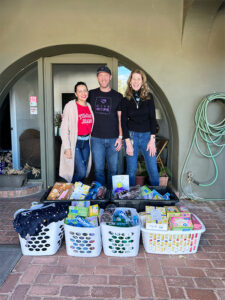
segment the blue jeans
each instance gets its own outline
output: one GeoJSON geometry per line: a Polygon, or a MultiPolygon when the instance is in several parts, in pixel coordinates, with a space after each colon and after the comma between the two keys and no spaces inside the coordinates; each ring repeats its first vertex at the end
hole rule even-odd
{"type": "Polygon", "coordinates": [[[92,137],[91,140],[91,148],[95,171],[95,180],[102,184],[103,185],[105,185],[105,172],[104,174],[105,166],[105,157],[107,162],[108,176],[108,187],[111,188],[112,184],[112,177],[113,175],[117,175],[118,161],[118,153],[115,149],[116,147],[114,146],[116,141],[116,138],[105,139],[101,138],[92,137]]]}
{"type": "Polygon", "coordinates": [[[158,186],[159,184],[159,178],[157,166],[156,155],[155,156],[151,156],[149,155],[149,151],[146,151],[148,142],[149,142],[150,138],[150,132],[142,132],[144,133],[131,131],[129,132],[130,136],[130,139],[133,140],[134,155],[129,157],[126,153],[127,170],[127,174],[129,175],[130,182],[130,186],[134,186],[135,184],[135,179],[137,168],[138,155],[139,149],[140,149],[144,157],[147,171],[148,173],[150,182],[152,186],[158,186]]]}
{"type": "Polygon", "coordinates": [[[87,166],[89,158],[90,150],[89,144],[89,140],[77,140],[75,151],[74,170],[74,174],[72,180],[73,183],[77,181],[80,181],[84,179],[86,175],[87,170],[87,166]]]}

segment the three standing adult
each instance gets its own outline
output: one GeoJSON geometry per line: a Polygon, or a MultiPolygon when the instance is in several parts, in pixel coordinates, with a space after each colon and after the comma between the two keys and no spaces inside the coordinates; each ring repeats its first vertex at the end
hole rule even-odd
{"type": "Polygon", "coordinates": [[[112,77],[111,70],[106,66],[101,66],[97,71],[97,79],[99,84],[99,88],[91,90],[88,98],[88,90],[85,82],[78,82],[74,89],[77,100],[73,100],[66,104],[63,114],[63,118],[61,126],[61,136],[62,140],[59,175],[64,178],[69,182],[73,182],[81,180],[88,175],[91,167],[91,161],[93,156],[95,175],[95,180],[105,186],[105,158],[107,162],[108,178],[108,187],[112,187],[112,176],[117,174],[118,162],[118,157],[122,144],[122,139],[124,135],[126,155],[127,170],[130,180],[130,186],[134,186],[136,173],[139,150],[141,150],[144,157],[151,185],[158,186],[159,182],[159,178],[156,159],[156,150],[155,141],[156,125],[155,108],[153,96],[150,92],[144,72],[140,70],[136,70],[132,71],[128,79],[128,83],[124,100],[121,94],[111,88],[110,83],[112,77]],[[91,144],[92,156],[90,151],[90,134],[91,136],[91,144]],[[121,110],[122,112],[122,123],[121,120],[121,110]]]}
{"type": "Polygon", "coordinates": [[[90,89],[88,101],[91,105],[94,114],[95,120],[91,136],[91,148],[95,172],[95,180],[104,185],[106,184],[105,175],[105,159],[107,163],[108,188],[112,186],[112,176],[117,174],[118,164],[118,157],[122,144],[121,114],[121,109],[122,95],[111,88],[110,83],[112,77],[111,70],[106,66],[102,66],[97,69],[97,79],[99,84],[99,88],[91,90],[90,89]]]}

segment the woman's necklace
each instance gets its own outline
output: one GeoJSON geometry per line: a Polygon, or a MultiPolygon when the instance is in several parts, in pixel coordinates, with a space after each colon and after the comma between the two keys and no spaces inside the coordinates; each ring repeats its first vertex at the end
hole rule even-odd
{"type": "Polygon", "coordinates": [[[141,100],[139,95],[136,93],[135,92],[135,96],[132,96],[136,105],[136,108],[139,109],[140,101],[141,100]]]}

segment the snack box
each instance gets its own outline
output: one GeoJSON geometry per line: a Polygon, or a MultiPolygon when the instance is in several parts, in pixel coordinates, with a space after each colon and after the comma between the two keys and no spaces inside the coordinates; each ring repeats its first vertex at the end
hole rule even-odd
{"type": "Polygon", "coordinates": [[[76,226],[77,223],[74,218],[73,218],[69,216],[68,215],[65,219],[64,223],[71,226],[76,226]]]}
{"type": "Polygon", "coordinates": [[[89,191],[90,187],[91,186],[86,185],[81,182],[75,182],[74,187],[74,189],[72,195],[70,197],[71,200],[81,199],[81,200],[85,199],[85,198],[87,195],[89,191]]]}
{"type": "Polygon", "coordinates": [[[69,213],[67,217],[66,219],[65,217],[65,224],[73,226],[84,227],[97,227],[98,225],[98,218],[97,216],[87,217],[83,217],[77,214],[73,213],[69,213]]]}
{"type": "Polygon", "coordinates": [[[70,197],[73,191],[74,185],[71,183],[56,182],[52,188],[47,198],[47,200],[65,200],[70,199],[70,197]]]}
{"type": "Polygon", "coordinates": [[[184,231],[191,230],[193,229],[193,225],[190,217],[181,216],[175,217],[172,216],[169,221],[169,229],[173,231],[184,231]]]}
{"type": "Polygon", "coordinates": [[[92,216],[98,216],[99,214],[99,208],[98,204],[93,205],[89,206],[89,214],[90,218],[92,216]]]}
{"type": "Polygon", "coordinates": [[[141,195],[143,198],[144,199],[149,199],[150,195],[152,192],[150,188],[146,185],[145,185],[141,187],[140,192],[141,190],[141,195]]]}
{"type": "Polygon", "coordinates": [[[113,194],[115,194],[115,190],[116,190],[118,186],[124,188],[125,190],[129,190],[129,175],[113,175],[112,178],[112,184],[113,194]]]}
{"type": "Polygon", "coordinates": [[[160,207],[146,206],[146,214],[147,212],[146,219],[146,229],[163,230],[167,230],[168,228],[168,222],[166,214],[166,211],[164,207],[160,207]]]}
{"type": "Polygon", "coordinates": [[[89,215],[89,208],[87,207],[73,206],[69,206],[69,214],[74,214],[79,215],[83,217],[88,217],[89,215]]]}
{"type": "Polygon", "coordinates": [[[179,207],[173,206],[170,206],[166,207],[167,220],[168,219],[172,216],[180,216],[181,214],[178,208],[179,207]]]}
{"type": "Polygon", "coordinates": [[[158,210],[161,214],[166,215],[166,211],[165,207],[148,206],[145,206],[145,212],[148,214],[152,213],[156,213],[158,210]]]}
{"type": "Polygon", "coordinates": [[[72,201],[71,206],[84,207],[89,207],[91,204],[92,203],[88,200],[84,200],[86,201],[72,201]]]}
{"type": "Polygon", "coordinates": [[[185,206],[181,205],[180,207],[179,205],[179,209],[181,213],[181,216],[190,217],[191,217],[191,213],[185,206]]]}
{"type": "Polygon", "coordinates": [[[92,216],[84,218],[89,222],[95,227],[99,226],[98,225],[98,217],[96,216],[92,216]]]}

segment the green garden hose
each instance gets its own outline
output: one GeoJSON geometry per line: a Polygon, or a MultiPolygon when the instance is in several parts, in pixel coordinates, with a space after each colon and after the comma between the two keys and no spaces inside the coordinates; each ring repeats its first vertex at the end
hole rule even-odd
{"type": "MultiPolygon", "coordinates": [[[[191,145],[189,150],[181,173],[180,180],[180,185],[183,193],[189,198],[192,198],[184,192],[183,185],[183,178],[190,155],[194,145],[195,145],[197,149],[201,155],[212,160],[215,170],[215,175],[211,182],[207,183],[200,183],[190,177],[190,181],[202,187],[207,187],[213,185],[216,181],[218,177],[218,167],[215,158],[222,153],[225,146],[225,118],[221,121],[215,124],[211,124],[208,120],[207,113],[208,106],[210,102],[218,100],[223,100],[225,105],[225,93],[215,93],[206,96],[201,100],[200,104],[197,109],[195,116],[195,126],[196,126],[194,134],[191,145]],[[206,145],[209,153],[207,154],[202,151],[199,145],[199,136],[206,145]],[[215,153],[212,153],[212,147],[217,149],[215,153]]],[[[197,199],[200,200],[225,200],[225,199],[214,199],[197,199]]]]}

